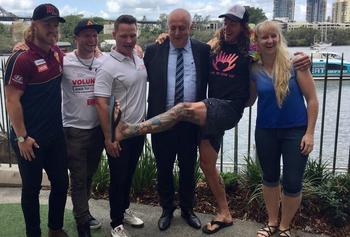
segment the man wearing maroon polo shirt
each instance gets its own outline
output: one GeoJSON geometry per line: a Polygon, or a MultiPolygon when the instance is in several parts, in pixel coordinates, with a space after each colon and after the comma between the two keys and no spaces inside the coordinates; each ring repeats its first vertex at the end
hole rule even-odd
{"type": "Polygon", "coordinates": [[[17,51],[7,60],[5,77],[6,103],[12,126],[10,135],[11,143],[15,151],[22,180],[22,194],[21,201],[26,227],[26,237],[41,237],[39,206],[39,193],[41,188],[42,174],[44,168],[52,185],[49,200],[49,213],[48,217],[49,237],[68,237],[62,229],[68,184],[66,142],[64,138],[61,111],[61,83],[63,60],[63,56],[56,44],[58,37],[58,24],[66,21],[59,16],[59,10],[51,4],[42,4],[35,8],[30,26],[25,35],[26,43],[30,49],[26,51],[17,51]]]}

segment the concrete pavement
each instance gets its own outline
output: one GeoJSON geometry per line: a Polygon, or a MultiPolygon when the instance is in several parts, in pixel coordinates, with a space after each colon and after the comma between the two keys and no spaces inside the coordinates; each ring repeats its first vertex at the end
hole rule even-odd
{"type": "MultiPolygon", "coordinates": [[[[200,230],[196,230],[188,226],[185,221],[181,218],[179,210],[176,210],[170,228],[165,231],[160,232],[157,226],[158,219],[161,214],[161,208],[152,206],[132,203],[131,208],[140,218],[144,220],[145,224],[144,228],[136,229],[125,225],[125,227],[132,237],[191,237],[208,236],[200,230]]],[[[235,225],[224,229],[211,236],[216,237],[228,237],[226,236],[235,237],[255,237],[257,229],[261,227],[261,224],[251,221],[235,220],[235,225]]],[[[90,205],[92,214],[103,223],[102,229],[106,236],[106,237],[110,237],[109,212],[109,205],[107,200],[91,200],[90,205]]],[[[20,197],[21,189],[17,187],[0,187],[0,203],[20,203],[20,197]]],[[[293,231],[293,236],[305,237],[318,236],[326,236],[324,235],[316,235],[307,233],[300,231],[293,231]]],[[[203,224],[209,222],[213,216],[211,215],[197,213],[203,224]]],[[[40,195],[41,204],[47,203],[49,191],[43,190],[40,195]]],[[[70,197],[67,200],[66,209],[72,209],[72,205],[70,197]]]]}

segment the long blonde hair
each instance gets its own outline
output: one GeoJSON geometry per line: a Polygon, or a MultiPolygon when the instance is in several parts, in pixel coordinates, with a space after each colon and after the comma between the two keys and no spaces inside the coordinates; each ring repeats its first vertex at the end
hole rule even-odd
{"type": "Polygon", "coordinates": [[[276,54],[273,65],[273,73],[274,85],[277,102],[280,108],[282,106],[283,102],[289,91],[289,80],[291,76],[291,68],[292,66],[289,55],[286,41],[282,33],[281,27],[275,21],[267,20],[260,23],[256,26],[255,31],[256,36],[258,41],[263,32],[272,31],[276,32],[279,37],[279,42],[278,40],[276,54]]]}
{"type": "Polygon", "coordinates": [[[24,40],[27,41],[32,42],[34,38],[34,30],[33,23],[31,23],[31,25],[25,29],[24,34],[24,40]]]}

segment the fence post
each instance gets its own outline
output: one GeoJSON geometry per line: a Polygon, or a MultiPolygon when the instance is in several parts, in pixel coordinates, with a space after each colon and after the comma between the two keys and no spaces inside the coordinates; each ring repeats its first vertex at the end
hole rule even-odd
{"type": "Polygon", "coordinates": [[[333,174],[335,173],[336,165],[337,152],[338,138],[339,123],[340,115],[340,108],[341,102],[342,88],[343,70],[344,57],[344,53],[343,52],[341,62],[341,66],[339,82],[338,98],[337,111],[336,123],[335,134],[334,154],[333,159],[333,168],[332,172],[333,174]]]}
{"type": "Polygon", "coordinates": [[[319,160],[320,165],[322,161],[323,141],[324,125],[325,115],[326,97],[327,88],[328,70],[328,62],[329,56],[327,53],[325,69],[324,86],[323,95],[322,112],[321,126],[320,143],[319,160]]]}
{"type": "Polygon", "coordinates": [[[235,127],[234,134],[234,172],[237,173],[238,173],[238,123],[235,127]]]}

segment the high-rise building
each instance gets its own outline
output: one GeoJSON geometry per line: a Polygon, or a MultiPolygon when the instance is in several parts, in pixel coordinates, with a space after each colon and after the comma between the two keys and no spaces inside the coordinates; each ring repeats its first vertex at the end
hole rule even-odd
{"type": "Polygon", "coordinates": [[[274,0],[273,16],[274,20],[276,18],[288,18],[290,22],[291,21],[294,21],[295,3],[295,0],[274,0]]]}
{"type": "Polygon", "coordinates": [[[306,21],[309,22],[324,22],[326,19],[326,13],[327,1],[325,0],[307,0],[307,4],[306,21]]]}
{"type": "Polygon", "coordinates": [[[333,3],[332,16],[332,22],[341,23],[350,23],[350,0],[337,0],[337,1],[333,3]]]}

